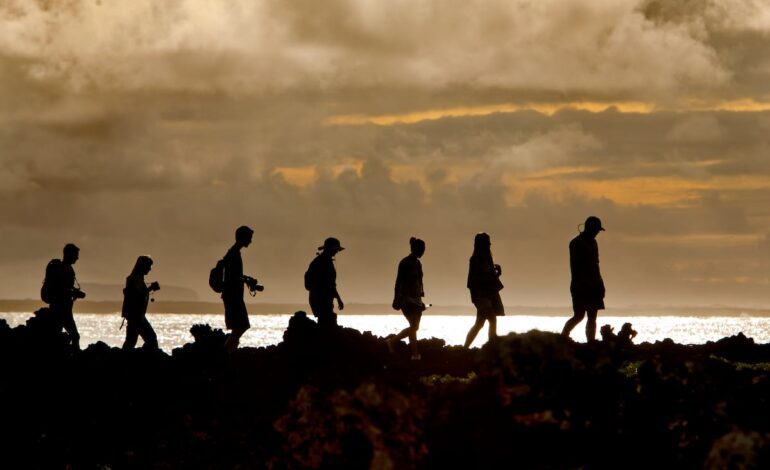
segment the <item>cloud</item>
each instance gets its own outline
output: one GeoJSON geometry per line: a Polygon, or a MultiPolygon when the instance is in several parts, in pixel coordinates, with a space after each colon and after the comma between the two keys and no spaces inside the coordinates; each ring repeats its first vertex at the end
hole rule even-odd
{"type": "Polygon", "coordinates": [[[758,237],[768,234],[770,119],[763,62],[768,43],[757,2],[745,1],[723,15],[725,2],[663,2],[657,11],[647,1],[453,2],[203,2],[36,2],[19,0],[0,5],[0,237],[0,296],[35,296],[42,268],[70,240],[84,248],[77,272],[85,281],[121,282],[138,254],[150,252],[156,260],[154,275],[197,290],[203,299],[217,301],[206,285],[206,273],[231,243],[235,226],[253,224],[258,242],[244,254],[247,268],[267,284],[264,302],[304,300],[301,275],[324,237],[337,234],[348,248],[339,258],[340,284],[346,300],[388,302],[397,261],[406,253],[410,235],[426,239],[426,286],[434,302],[469,305],[464,282],[474,233],[484,230],[493,236],[495,260],[505,265],[507,303],[569,305],[567,244],[586,215],[598,214],[611,229],[599,240],[612,303],[683,301],[703,303],[727,300],[764,302],[769,294],[733,280],[766,278],[766,267],[755,264],[758,237]],[[727,280],[716,290],[691,281],[714,277],[727,280]],[[358,116],[357,125],[329,125],[335,117],[358,116]],[[641,103],[640,107],[606,107],[612,103],[641,103]]]}
{"type": "Polygon", "coordinates": [[[719,141],[722,136],[722,129],[715,117],[711,115],[701,115],[697,116],[689,117],[676,125],[668,134],[668,138],[673,141],[682,143],[705,142],[710,142],[719,141]]]}
{"type": "Polygon", "coordinates": [[[439,90],[457,86],[472,89],[540,89],[625,94],[629,96],[656,96],[692,89],[709,89],[727,84],[732,72],[708,43],[691,28],[675,22],[657,22],[634,0],[586,2],[576,0],[529,2],[522,0],[507,2],[466,1],[386,2],[334,0],[326,2],[235,1],[218,4],[195,0],[160,4],[146,0],[131,2],[42,2],[19,0],[0,8],[0,54],[29,60],[26,70],[32,80],[65,83],[72,89],[177,90],[249,93],[284,90],[319,90],[415,87],[424,90],[439,90]]]}
{"type": "Polygon", "coordinates": [[[579,125],[575,124],[555,128],[543,134],[535,135],[523,143],[506,147],[498,150],[499,155],[495,160],[497,166],[519,169],[526,169],[531,170],[541,168],[548,168],[568,163],[573,163],[585,152],[596,150],[601,147],[601,142],[593,136],[584,132],[579,125]]]}

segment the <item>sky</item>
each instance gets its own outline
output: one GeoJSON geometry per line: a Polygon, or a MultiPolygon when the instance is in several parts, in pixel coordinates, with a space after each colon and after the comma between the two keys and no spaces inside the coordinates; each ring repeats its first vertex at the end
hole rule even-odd
{"type": "Polygon", "coordinates": [[[231,245],[235,228],[245,223],[255,229],[254,243],[243,252],[245,269],[267,286],[257,301],[298,303],[306,298],[302,275],[325,237],[337,236],[346,248],[337,258],[339,292],[347,302],[390,303],[397,263],[408,251],[409,236],[423,237],[426,302],[472,307],[465,283],[474,234],[489,232],[495,262],[502,265],[506,305],[569,306],[568,243],[588,215],[600,216],[607,230],[598,237],[607,308],[646,305],[770,307],[770,4],[765,0],[308,0],[154,1],[0,0],[0,298],[37,298],[46,262],[72,241],[82,248],[76,271],[81,282],[122,283],[138,255],[149,254],[156,260],[150,279],[195,290],[200,300],[217,301],[207,284],[209,270],[231,245]]]}

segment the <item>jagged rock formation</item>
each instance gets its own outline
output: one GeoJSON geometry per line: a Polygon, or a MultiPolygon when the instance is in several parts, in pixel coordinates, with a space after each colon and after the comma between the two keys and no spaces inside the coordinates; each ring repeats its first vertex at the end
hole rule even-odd
{"type": "Polygon", "coordinates": [[[200,324],[191,329],[195,341],[168,354],[145,350],[123,351],[97,342],[83,351],[72,351],[46,310],[41,310],[25,324],[12,329],[0,320],[0,451],[0,462],[22,459],[29,466],[70,462],[169,467],[312,468],[450,468],[464,467],[593,468],[705,467],[767,468],[770,449],[770,345],[758,345],[742,335],[699,346],[685,346],[666,341],[635,346],[618,340],[581,345],[547,332],[514,333],[476,350],[447,346],[439,339],[421,340],[422,361],[410,361],[406,343],[391,356],[382,338],[348,329],[325,333],[301,311],[291,319],[281,344],[264,348],[245,348],[230,356],[223,351],[225,333],[200,324]]]}

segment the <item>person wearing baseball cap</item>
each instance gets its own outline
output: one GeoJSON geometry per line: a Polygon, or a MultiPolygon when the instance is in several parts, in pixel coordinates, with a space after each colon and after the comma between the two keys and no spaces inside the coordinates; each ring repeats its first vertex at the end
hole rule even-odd
{"type": "Polygon", "coordinates": [[[324,329],[337,327],[337,315],[334,311],[333,300],[337,300],[339,310],[344,310],[344,304],[337,290],[336,281],[336,270],[334,264],[334,256],[345,249],[337,238],[330,237],[318,248],[319,252],[310,264],[305,274],[305,286],[309,293],[309,302],[313,315],[318,318],[318,325],[324,329]]]}
{"type": "Polygon", "coordinates": [[[604,302],[605,288],[599,267],[598,245],[595,238],[600,232],[605,230],[600,219],[594,216],[586,218],[582,231],[569,243],[571,279],[570,289],[573,306],[573,316],[566,322],[561,335],[568,338],[572,330],[587,314],[586,337],[589,342],[595,340],[597,311],[605,308],[604,302]]]}

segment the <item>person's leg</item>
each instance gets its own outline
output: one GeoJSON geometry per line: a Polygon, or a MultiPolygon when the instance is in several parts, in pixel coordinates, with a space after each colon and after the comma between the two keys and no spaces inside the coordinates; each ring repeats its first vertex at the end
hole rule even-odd
{"type": "Polygon", "coordinates": [[[419,328],[421,317],[422,311],[415,311],[409,318],[410,327],[408,329],[408,333],[409,341],[411,352],[412,359],[420,359],[420,355],[418,347],[417,334],[419,328]]]}
{"type": "Polygon", "coordinates": [[[409,336],[411,343],[413,335],[416,335],[416,329],[419,328],[419,312],[416,312],[409,309],[402,309],[404,315],[408,322],[409,326],[401,331],[395,336],[394,341],[399,341],[409,336]]]}
{"type": "Polygon", "coordinates": [[[144,342],[143,348],[158,349],[158,345],[157,336],[154,330],[149,322],[146,317],[142,317],[140,321],[139,335],[141,336],[144,342]]]}
{"type": "Polygon", "coordinates": [[[225,350],[229,353],[234,353],[239,346],[239,342],[242,335],[246,332],[248,328],[232,328],[230,334],[227,338],[225,342],[225,350]]]}
{"type": "Polygon", "coordinates": [[[333,297],[321,299],[315,302],[316,306],[313,310],[315,315],[318,317],[318,323],[321,328],[327,331],[335,329],[338,325],[337,320],[337,314],[334,312],[333,297]]]}
{"type": "Polygon", "coordinates": [[[482,316],[477,315],[476,321],[467,334],[466,339],[464,346],[465,348],[469,348],[472,343],[484,324],[485,320],[482,316]]]}
{"type": "Polygon", "coordinates": [[[565,337],[569,337],[571,332],[576,325],[582,321],[585,315],[585,309],[581,307],[573,305],[573,316],[566,322],[564,326],[561,334],[565,337]]]}
{"type": "Polygon", "coordinates": [[[586,336],[588,342],[595,341],[597,318],[597,309],[593,308],[587,310],[586,336]]]}
{"type": "Polygon", "coordinates": [[[240,339],[245,332],[250,328],[247,309],[244,301],[242,297],[239,297],[225,300],[225,322],[226,326],[231,332],[228,336],[225,342],[225,350],[229,353],[234,353],[239,346],[240,339]]]}
{"type": "Polygon", "coordinates": [[[490,316],[488,319],[489,325],[488,336],[490,342],[496,338],[497,338],[496,321],[496,316],[490,316]]]}
{"type": "Polygon", "coordinates": [[[64,330],[66,331],[70,338],[72,346],[76,349],[80,350],[80,336],[76,325],[74,320],[73,309],[71,304],[65,306],[61,309],[62,313],[62,322],[64,330]]]}
{"type": "Polygon", "coordinates": [[[412,330],[411,326],[405,328],[399,332],[396,336],[392,338],[394,342],[400,341],[401,340],[407,337],[409,337],[412,330]]]}
{"type": "Polygon", "coordinates": [[[137,324],[137,320],[126,320],[126,337],[122,349],[126,350],[135,348],[139,334],[139,329],[137,324]]]}

